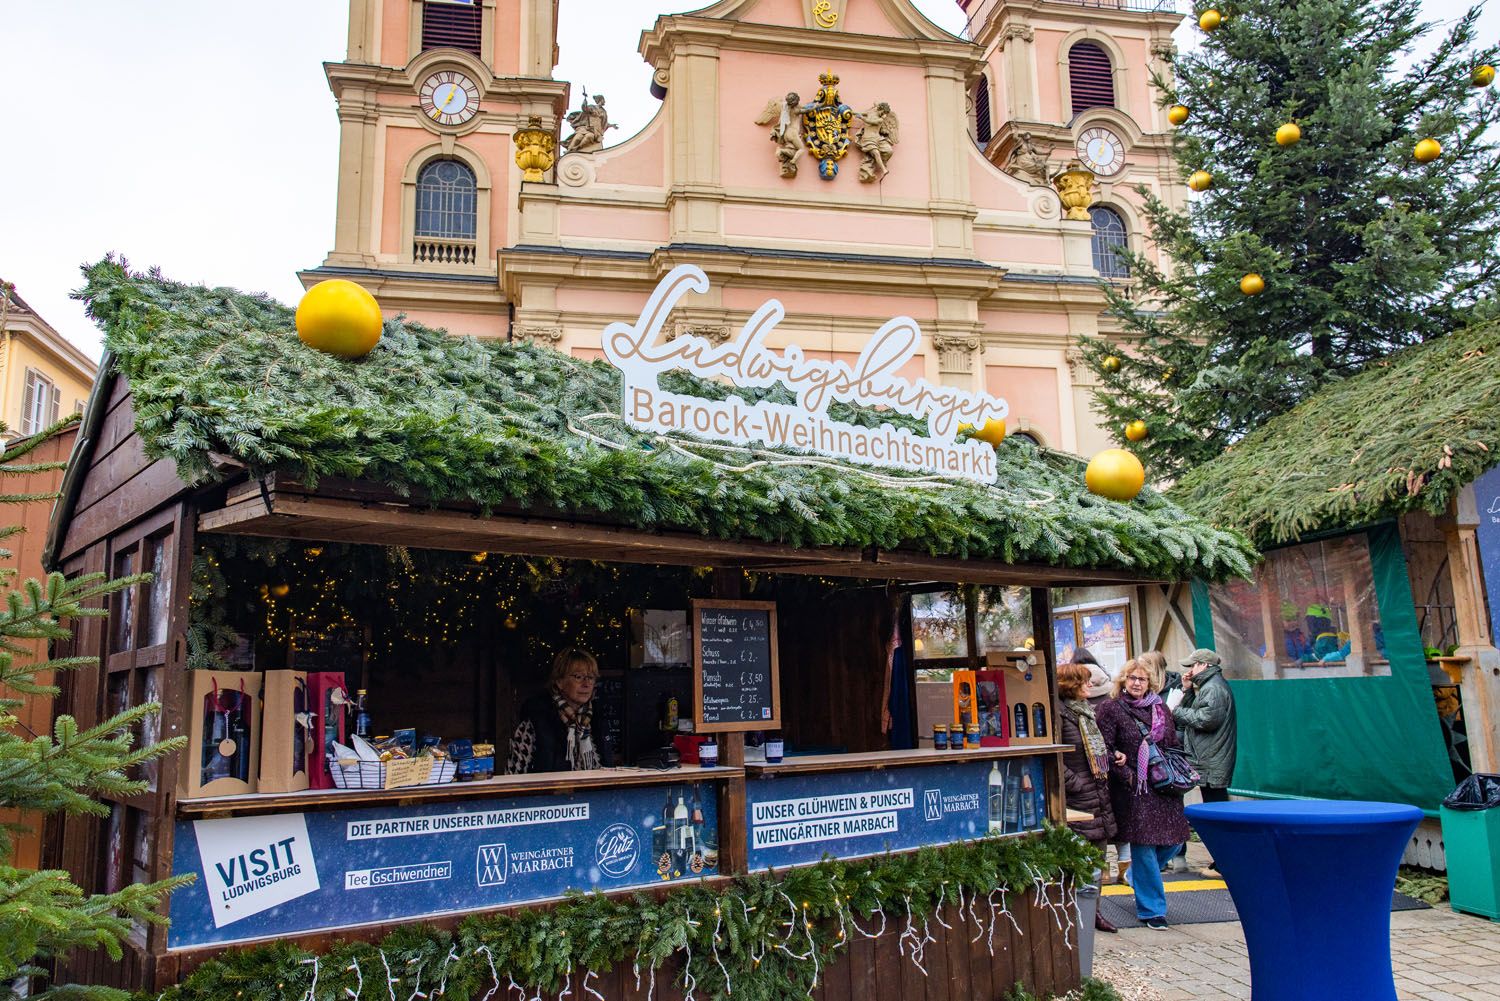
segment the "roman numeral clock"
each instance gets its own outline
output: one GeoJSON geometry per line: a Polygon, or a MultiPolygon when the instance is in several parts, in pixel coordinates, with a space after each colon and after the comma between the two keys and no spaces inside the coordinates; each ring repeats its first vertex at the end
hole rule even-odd
{"type": "Polygon", "coordinates": [[[462,125],[478,112],[480,95],[478,85],[462,72],[449,70],[431,73],[423,82],[419,94],[421,111],[435,123],[449,126],[462,125]]]}
{"type": "Polygon", "coordinates": [[[1119,172],[1124,166],[1124,141],[1110,130],[1102,127],[1095,126],[1087,129],[1078,137],[1076,144],[1076,154],[1081,163],[1098,176],[1108,176],[1119,172]]]}

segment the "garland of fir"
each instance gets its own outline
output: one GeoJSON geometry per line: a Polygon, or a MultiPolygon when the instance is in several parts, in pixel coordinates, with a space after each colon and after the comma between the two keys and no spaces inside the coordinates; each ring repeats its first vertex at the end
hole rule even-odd
{"type": "Polygon", "coordinates": [[[228,952],[158,996],[155,1001],[528,1001],[550,995],[598,1001],[597,977],[623,964],[629,978],[651,994],[671,975],[688,1001],[790,1001],[811,996],[822,972],[854,938],[898,934],[905,957],[925,972],[924,951],[945,902],[957,904],[963,926],[950,926],[995,952],[995,932],[1011,921],[1010,904],[1033,892],[1067,936],[1074,933],[1077,918],[1070,887],[1091,879],[1101,860],[1098,850],[1068,829],[1054,827],[1030,838],[990,838],[860,860],[827,860],[806,868],[743,876],[716,886],[701,883],[677,887],[658,900],[639,894],[627,898],[575,893],[551,909],[527,908],[467,919],[454,933],[419,923],[401,927],[377,944],[347,941],[317,955],[285,943],[228,952]]]}

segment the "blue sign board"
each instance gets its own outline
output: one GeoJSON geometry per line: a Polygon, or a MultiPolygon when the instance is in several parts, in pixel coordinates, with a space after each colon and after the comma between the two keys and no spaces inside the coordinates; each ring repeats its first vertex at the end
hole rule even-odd
{"type": "Polygon", "coordinates": [[[717,874],[717,786],[683,779],[666,785],[581,790],[574,794],[477,800],[177,822],[173,874],[196,874],[197,882],[171,895],[169,945],[174,948],[228,943],[352,925],[483,909],[562,896],[569,888],[612,890],[717,874]]]}
{"type": "Polygon", "coordinates": [[[758,870],[816,862],[826,856],[849,858],[974,839],[991,834],[1010,834],[1039,829],[1047,819],[1044,776],[1040,757],[946,762],[869,771],[786,773],[747,780],[748,805],[749,869],[758,870]]]}
{"type": "Polygon", "coordinates": [[[1476,535],[1487,593],[1492,637],[1500,630],[1500,466],[1488,471],[1475,481],[1475,491],[1479,522],[1476,535]]]}

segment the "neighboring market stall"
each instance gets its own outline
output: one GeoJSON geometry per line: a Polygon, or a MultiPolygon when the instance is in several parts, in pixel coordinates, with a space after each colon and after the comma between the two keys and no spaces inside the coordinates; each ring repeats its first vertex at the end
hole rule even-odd
{"type": "MultiPolygon", "coordinates": [[[[60,654],[99,653],[102,668],[69,679],[61,706],[87,723],[103,710],[157,699],[164,713],[145,739],[187,735],[189,751],[146,772],[149,792],[110,803],[108,818],[66,817],[48,828],[47,858],[90,890],[191,872],[198,881],[171,898],[171,927],[140,927],[123,963],[78,956],[68,976],[157,991],[190,977],[185,996],[372,997],[454,995],[753,996],[999,997],[1018,980],[1037,992],[1064,992],[1078,982],[1070,883],[1094,865],[1088,849],[1063,830],[1052,662],[1044,643],[988,651],[981,664],[1004,715],[981,740],[975,691],[953,684],[957,747],[913,750],[913,715],[887,721],[893,643],[911,644],[910,595],[971,588],[997,594],[1049,636],[1049,587],[1248,574],[1251,554],[1240,535],[1209,528],[1151,490],[1124,504],[1088,494],[1078,459],[1009,440],[994,449],[994,483],[632,429],[621,420],[621,373],[535,346],[458,338],[392,319],[375,351],[355,362],[308,349],[293,332],[292,310],[262,298],[171,283],[107,260],[89,269],[85,296],[108,350],[51,531],[49,562],[63,571],[153,572],[154,580],[116,598],[109,621],[85,620],[60,654]],[[501,775],[521,702],[544,687],[553,654],[572,644],[598,657],[600,729],[622,767],[501,775]],[[226,944],[276,944],[226,956],[226,944]]],[[[748,391],[669,372],[661,388],[706,401],[778,399],[775,389],[748,391]]],[[[921,429],[898,413],[834,404],[831,417],[893,437],[921,429]]]]}
{"type": "Polygon", "coordinates": [[[1500,326],[1491,322],[1398,353],[1353,378],[1338,382],[1248,436],[1220,458],[1187,474],[1171,495],[1193,511],[1246,532],[1266,553],[1253,580],[1195,586],[1194,620],[1200,643],[1222,653],[1240,716],[1239,752],[1233,792],[1249,796],[1346,798],[1406,802],[1433,812],[1461,774],[1500,767],[1500,657],[1493,644],[1476,539],[1481,515],[1473,484],[1500,456],[1500,326]]]}

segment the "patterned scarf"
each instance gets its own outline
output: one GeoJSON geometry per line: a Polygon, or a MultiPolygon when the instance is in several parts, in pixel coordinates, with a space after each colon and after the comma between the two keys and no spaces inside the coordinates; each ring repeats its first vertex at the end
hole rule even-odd
{"type": "Polygon", "coordinates": [[[593,770],[601,767],[601,761],[592,735],[592,702],[579,707],[567,699],[559,692],[553,691],[553,700],[562,721],[567,729],[566,755],[570,770],[593,770]]]}
{"type": "Polygon", "coordinates": [[[1097,724],[1094,707],[1085,700],[1072,700],[1065,704],[1075,714],[1084,744],[1085,756],[1088,760],[1091,772],[1096,779],[1104,779],[1108,773],[1108,749],[1102,734],[1097,724]]]}
{"type": "Polygon", "coordinates": [[[1150,714],[1151,722],[1147,739],[1143,739],[1138,750],[1136,766],[1136,793],[1144,793],[1149,790],[1148,779],[1150,745],[1158,743],[1166,736],[1169,717],[1164,703],[1159,694],[1150,691],[1143,699],[1135,700],[1122,692],[1120,697],[1126,706],[1136,710],[1145,709],[1150,714]]]}

